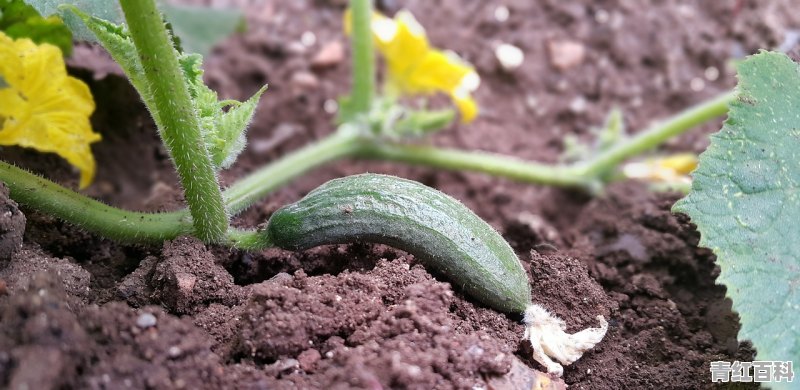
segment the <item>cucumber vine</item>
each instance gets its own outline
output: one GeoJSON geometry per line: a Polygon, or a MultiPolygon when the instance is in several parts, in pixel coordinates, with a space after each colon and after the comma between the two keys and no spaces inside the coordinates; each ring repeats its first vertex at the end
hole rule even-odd
{"type": "MultiPolygon", "coordinates": [[[[608,174],[626,160],[653,149],[662,143],[698,125],[725,114],[734,93],[726,93],[701,103],[617,143],[585,160],[564,164],[544,164],[492,153],[444,148],[417,144],[411,139],[374,131],[375,122],[389,120],[374,112],[382,98],[375,96],[375,55],[370,33],[370,17],[373,13],[371,0],[352,0],[353,89],[348,100],[351,120],[341,123],[332,134],[255,171],[221,192],[216,177],[216,167],[204,145],[201,124],[196,116],[199,109],[193,101],[191,84],[186,81],[191,57],[176,51],[153,0],[140,1],[121,0],[129,29],[87,14],[73,6],[61,6],[62,12],[78,16],[121,65],[151,111],[178,172],[185,192],[188,209],[162,213],[141,213],[109,207],[57,184],[0,161],[0,177],[11,189],[12,197],[29,206],[80,226],[96,234],[125,242],[157,242],[190,233],[209,243],[219,243],[252,250],[260,249],[265,243],[255,238],[259,232],[241,230],[228,226],[228,219],[252,205],[274,190],[312,169],[339,159],[350,158],[385,160],[450,170],[473,171],[528,183],[568,187],[598,191],[607,181],[608,174]],[[113,223],[110,214],[120,223],[113,223]]],[[[423,127],[427,122],[412,122],[423,127]]]]}
{"type": "Polygon", "coordinates": [[[216,173],[231,164],[244,147],[244,135],[264,88],[245,102],[221,101],[202,81],[201,57],[178,50],[155,0],[120,0],[126,26],[102,19],[65,1],[60,10],[74,20],[76,16],[121,66],[152,115],[179,176],[188,209],[162,213],[142,213],[109,206],[9,164],[0,161],[0,179],[8,185],[13,199],[97,234],[124,242],[157,243],[183,235],[193,235],[204,241],[253,251],[274,246],[300,250],[316,245],[360,240],[387,243],[409,251],[465,287],[466,292],[499,311],[524,313],[525,335],[534,347],[534,358],[556,375],[603,339],[609,324],[598,315],[599,326],[568,335],[564,322],[532,302],[527,276],[513,250],[497,232],[455,199],[415,182],[379,175],[359,175],[326,183],[305,198],[276,212],[264,227],[249,230],[231,227],[230,219],[282,185],[316,167],[344,158],[387,160],[451,170],[475,171],[525,182],[598,191],[616,177],[613,173],[625,160],[648,151],[675,136],[726,113],[734,93],[726,93],[702,103],[628,138],[622,134],[619,116],[614,116],[605,131],[614,136],[583,159],[572,162],[550,165],[485,152],[450,149],[415,144],[412,140],[448,125],[456,115],[453,110],[428,111],[407,108],[396,99],[400,93],[447,93],[467,123],[479,112],[470,94],[479,84],[479,76],[469,64],[430,47],[423,30],[408,12],[400,14],[393,20],[373,12],[371,0],[351,0],[347,21],[353,47],[352,94],[342,99],[338,128],[329,136],[292,153],[248,175],[222,191],[216,173]],[[376,47],[384,56],[395,55],[397,46],[416,47],[426,62],[409,55],[387,59],[390,78],[381,95],[376,92],[376,47]],[[392,34],[373,37],[375,20],[394,26],[392,34]],[[398,68],[417,77],[413,80],[396,80],[398,68]],[[392,43],[394,38],[408,40],[403,45],[392,43]]]}

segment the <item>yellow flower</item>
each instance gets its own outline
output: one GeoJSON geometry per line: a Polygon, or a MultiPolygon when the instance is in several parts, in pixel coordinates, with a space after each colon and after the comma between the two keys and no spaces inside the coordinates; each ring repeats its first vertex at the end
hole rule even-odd
{"type": "Polygon", "coordinates": [[[33,148],[43,152],[57,153],[80,170],[80,187],[84,188],[90,184],[95,174],[95,163],[89,144],[100,140],[100,135],[93,132],[88,118],[96,108],[87,84],[67,74],[61,51],[55,46],[48,44],[37,45],[29,39],[12,39],[0,31],[0,123],[0,145],[16,145],[33,148]]]}
{"type": "Polygon", "coordinates": [[[691,179],[688,175],[697,167],[697,158],[694,154],[688,153],[682,153],[654,159],[643,162],[634,162],[626,164],[623,168],[624,175],[629,178],[646,180],[651,182],[672,183],[682,183],[691,184],[691,179]]]}
{"type": "MultiPolygon", "coordinates": [[[[478,114],[478,107],[471,95],[480,84],[480,79],[474,68],[452,52],[443,52],[431,47],[423,28],[410,12],[404,10],[397,13],[394,20],[375,12],[372,19],[371,28],[376,46],[386,60],[388,71],[388,86],[398,93],[410,95],[417,94],[427,95],[442,92],[448,94],[457,106],[464,122],[471,122],[478,114]]],[[[351,19],[349,10],[345,17],[345,26],[349,34],[351,19]]]]}

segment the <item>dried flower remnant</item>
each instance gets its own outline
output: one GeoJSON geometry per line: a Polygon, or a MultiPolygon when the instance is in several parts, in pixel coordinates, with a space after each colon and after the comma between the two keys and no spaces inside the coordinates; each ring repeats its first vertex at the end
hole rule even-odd
{"type": "Polygon", "coordinates": [[[656,183],[674,183],[691,184],[691,179],[689,175],[697,166],[697,156],[690,153],[683,153],[654,159],[645,161],[627,163],[623,168],[623,172],[627,178],[638,179],[656,183]]]}
{"type": "Polygon", "coordinates": [[[591,349],[603,339],[608,329],[608,324],[603,316],[596,316],[601,326],[597,328],[588,328],[573,334],[567,333],[564,321],[550,313],[544,308],[536,304],[530,304],[524,314],[525,332],[523,338],[528,339],[534,349],[533,358],[545,367],[549,373],[559,376],[563,375],[563,365],[569,365],[579,359],[587,351],[591,349]],[[553,359],[558,360],[561,364],[554,362],[553,359]]]}

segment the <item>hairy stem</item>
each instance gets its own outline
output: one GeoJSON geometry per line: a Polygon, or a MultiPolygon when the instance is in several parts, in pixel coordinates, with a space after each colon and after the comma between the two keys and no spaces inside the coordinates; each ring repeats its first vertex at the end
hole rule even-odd
{"type": "Polygon", "coordinates": [[[466,151],[388,142],[380,140],[366,140],[356,152],[355,156],[364,158],[390,160],[451,170],[464,170],[480,172],[529,183],[571,187],[583,187],[593,190],[602,185],[602,176],[627,159],[647,151],[674,137],[683,133],[694,127],[726,113],[728,103],[736,97],[735,92],[728,92],[684,111],[647,129],[588,160],[569,165],[536,163],[484,152],[466,151]]]}
{"type": "Polygon", "coordinates": [[[9,187],[12,198],[23,204],[81,227],[87,230],[118,241],[129,242],[161,243],[165,240],[192,233],[191,217],[184,211],[158,214],[127,211],[112,207],[77,193],[52,182],[4,162],[0,162],[0,179],[9,187]]]}
{"type": "MultiPolygon", "coordinates": [[[[344,157],[356,157],[391,160],[455,170],[471,170],[531,183],[573,187],[585,187],[599,183],[600,176],[626,159],[641,153],[708,120],[725,113],[728,102],[735,98],[733,94],[724,94],[687,110],[658,124],[594,158],[591,162],[572,165],[548,165],[487,153],[442,149],[433,147],[398,144],[365,136],[350,125],[344,125],[332,135],[292,153],[242,179],[223,193],[229,213],[238,213],[288,181],[318,166],[344,157]]],[[[158,214],[125,211],[108,206],[6,163],[0,161],[0,179],[9,185],[13,199],[43,212],[50,214],[103,236],[122,241],[156,243],[192,232],[191,218],[185,210],[158,214]]],[[[271,246],[270,239],[259,230],[242,230],[230,228],[219,242],[242,249],[255,250],[271,246]]]]}
{"type": "Polygon", "coordinates": [[[176,167],[194,223],[194,235],[206,242],[216,242],[223,238],[228,226],[228,217],[223,206],[223,200],[214,169],[203,139],[198,121],[185,80],[178,62],[177,55],[154,0],[120,0],[130,33],[138,52],[153,100],[153,107],[158,114],[153,116],[158,122],[161,135],[176,167]]]}
{"type": "Polygon", "coordinates": [[[350,0],[350,7],[352,14],[352,90],[351,99],[352,109],[359,114],[369,111],[373,100],[375,79],[375,59],[371,29],[372,9],[372,0],[350,0]]]}
{"type": "MultiPolygon", "coordinates": [[[[158,243],[179,236],[193,233],[192,220],[187,209],[163,213],[144,213],[114,208],[82,195],[60,185],[4,162],[0,161],[0,180],[9,186],[12,198],[23,204],[74,224],[99,235],[124,242],[158,243]]],[[[228,211],[232,214],[240,212],[290,180],[313,168],[349,155],[357,148],[357,132],[348,130],[346,126],[333,135],[296,151],[253,173],[225,191],[224,196],[228,211]]],[[[270,246],[269,241],[257,231],[247,231],[229,228],[221,242],[242,249],[257,249],[270,246]]]]}
{"type": "Polygon", "coordinates": [[[259,250],[274,246],[265,231],[259,230],[245,230],[232,228],[228,230],[224,243],[230,247],[245,250],[259,250]]]}
{"type": "Polygon", "coordinates": [[[375,142],[370,141],[363,144],[356,153],[357,157],[381,160],[388,160],[452,170],[463,170],[481,172],[496,176],[500,176],[524,182],[560,186],[573,187],[587,185],[590,178],[576,174],[572,167],[564,165],[550,165],[526,161],[511,157],[489,153],[440,148],[429,146],[410,145],[401,143],[375,142]]]}
{"type": "Polygon", "coordinates": [[[234,215],[245,209],[288,181],[314,168],[324,164],[353,154],[358,148],[357,140],[359,135],[344,125],[341,129],[330,136],[294,152],[252,173],[234,184],[223,193],[228,212],[234,215]]]}

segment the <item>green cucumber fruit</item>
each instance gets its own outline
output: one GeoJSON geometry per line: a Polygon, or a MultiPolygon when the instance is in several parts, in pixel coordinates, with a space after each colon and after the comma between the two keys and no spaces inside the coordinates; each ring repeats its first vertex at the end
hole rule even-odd
{"type": "Polygon", "coordinates": [[[523,312],[531,302],[531,291],[527,276],[518,258],[507,242],[488,224],[457,200],[441,192],[416,182],[391,176],[374,174],[361,174],[333,180],[322,185],[297,202],[283,207],[275,212],[269,220],[267,228],[269,239],[279,247],[291,250],[302,250],[325,244],[339,244],[359,241],[386,244],[413,254],[426,265],[445,275],[459,288],[489,306],[503,312],[523,312]]]}

